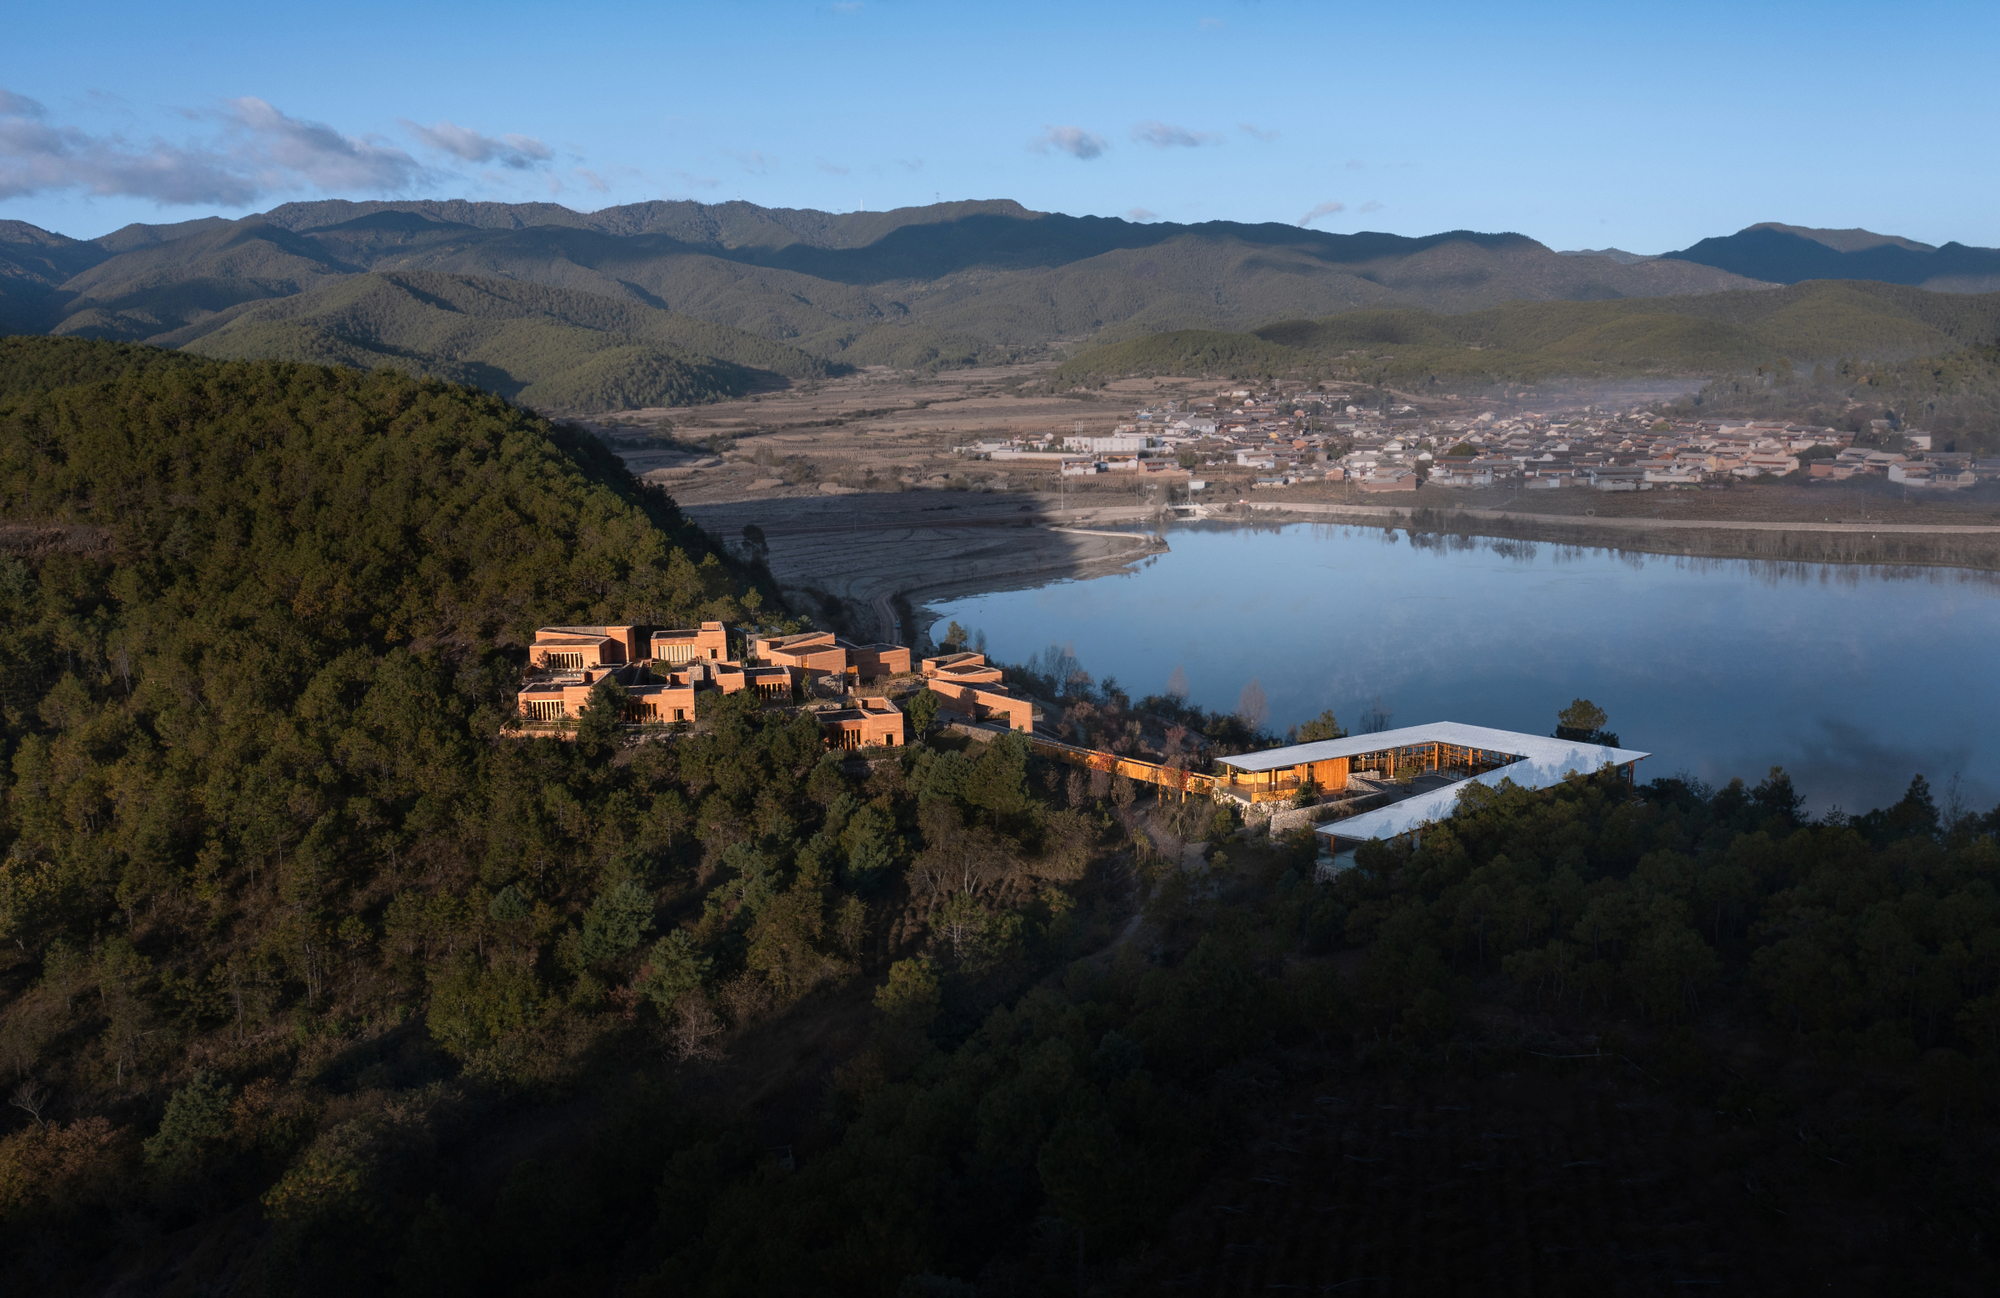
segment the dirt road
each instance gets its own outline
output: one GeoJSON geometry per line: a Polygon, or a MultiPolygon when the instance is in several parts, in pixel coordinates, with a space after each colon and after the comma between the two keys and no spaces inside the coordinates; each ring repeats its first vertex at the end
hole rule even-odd
{"type": "MultiPolygon", "coordinates": [[[[1891,534],[1980,536],[2000,538],[2000,525],[1957,522],[1907,523],[1833,519],[1820,522],[1687,519],[1635,516],[1560,515],[1478,508],[1455,508],[1449,496],[1442,500],[1426,499],[1417,507],[1468,520],[1552,523],[1636,531],[1665,530],[1794,532],[1864,535],[1891,534]]],[[[1262,513],[1274,512],[1380,524],[1409,518],[1412,506],[1377,506],[1296,502],[1249,502],[1241,507],[1262,513]]]]}

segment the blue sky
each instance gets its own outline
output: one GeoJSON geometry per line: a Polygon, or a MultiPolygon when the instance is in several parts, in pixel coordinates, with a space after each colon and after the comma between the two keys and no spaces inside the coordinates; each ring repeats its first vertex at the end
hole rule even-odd
{"type": "Polygon", "coordinates": [[[818,3],[733,4],[349,4],[336,7],[104,3],[16,6],[0,49],[0,215],[88,238],[129,223],[250,212],[302,197],[434,197],[558,201],[581,210],[664,197],[847,211],[966,198],[1012,198],[1036,209],[1142,219],[1304,222],[1329,231],[1517,230],[1554,246],[1661,251],[1767,219],[2000,246],[2000,149],[1985,88],[2000,40],[2000,5],[1607,4],[1603,5],[1198,3],[977,5],[888,0],[818,3]]]}

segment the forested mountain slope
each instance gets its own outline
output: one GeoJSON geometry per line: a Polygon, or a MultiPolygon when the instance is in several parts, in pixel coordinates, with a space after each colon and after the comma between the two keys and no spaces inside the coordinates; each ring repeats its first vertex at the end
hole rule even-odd
{"type": "Polygon", "coordinates": [[[545,409],[654,404],[733,396],[758,379],[731,366],[794,379],[829,364],[918,368],[1005,361],[1075,338],[1136,345],[1070,372],[1095,373],[1107,363],[1157,369],[1189,344],[1147,341],[1167,332],[1268,330],[1265,339],[1317,354],[1424,337],[1425,366],[1445,376],[1482,370],[1519,376],[1708,371],[1760,360],[1866,354],[1888,360],[1941,351],[1982,308],[1886,299],[1879,285],[1750,301],[1761,281],[1889,281],[1963,293],[2000,287],[2000,252],[1769,224],[1653,259],[1562,255],[1518,234],[1340,235],[1278,224],[1137,222],[1039,213],[1002,200],[840,214],[729,203],[651,202],[581,214],[558,205],[420,201],[350,203],[292,203],[255,217],[132,227],[83,242],[14,222],[0,223],[0,328],[186,346],[212,353],[387,366],[483,385],[545,409]],[[432,303],[411,296],[418,282],[456,284],[432,303]],[[1322,320],[1312,338],[1289,321],[1322,320]],[[1439,352],[1485,349],[1470,359],[1439,352]]]}
{"type": "MultiPolygon", "coordinates": [[[[1315,883],[1310,846],[1247,837],[1213,804],[1141,801],[1130,784],[1046,765],[1017,738],[933,737],[859,771],[826,754],[817,723],[710,693],[694,732],[633,742],[603,690],[566,743],[505,733],[524,638],[541,622],[772,618],[751,578],[600,450],[487,394],[385,372],[223,361],[107,342],[15,338],[0,344],[0,901],[0,1271],[7,1293],[932,1295],[1328,1289],[1380,1275],[1413,1292],[1479,1288],[1509,1258],[1545,1292],[1664,1288],[1732,1276],[1757,1291],[1854,1276],[1932,1292],[1990,1293],[2000,1001],[2000,814],[1938,808],[1921,780],[1896,807],[1808,824],[1783,773],[1721,789],[1581,777],[1547,793],[1481,787],[1417,847],[1370,846],[1337,882],[1315,883]]],[[[1080,673],[1029,682],[1100,744],[1148,712],[1200,723],[1173,699],[1134,700],[1080,673]]]]}
{"type": "Polygon", "coordinates": [[[206,355],[404,368],[482,387],[541,409],[594,411],[633,407],[695,404],[785,379],[824,377],[829,363],[789,345],[633,302],[512,281],[406,271],[342,277],[305,293],[217,313],[159,340],[206,355]]]}
{"type": "Polygon", "coordinates": [[[1801,371],[1857,357],[1886,362],[1950,353],[2000,335],[2000,294],[1946,294],[1887,284],[1818,281],[1779,289],[1625,301],[1515,303],[1456,315],[1400,310],[1374,310],[1272,324],[1249,333],[1159,334],[1113,343],[1078,354],[1056,372],[1058,381],[1089,382],[1126,373],[1308,373],[1367,378],[1419,390],[1449,383],[1535,382],[1554,377],[1604,377],[1725,371],[1789,362],[1801,371]]]}
{"type": "Polygon", "coordinates": [[[1938,247],[1863,230],[1823,230],[1763,222],[1729,236],[1706,238],[1686,249],[1661,255],[1666,259],[1707,266],[1765,281],[1788,284],[1817,279],[1867,280],[1916,286],[1951,292],[1992,292],[2000,289],[2000,249],[1973,247],[1953,242],[1938,247]]]}
{"type": "MultiPolygon", "coordinates": [[[[1236,327],[1360,306],[1410,306],[1457,312],[1515,299],[1597,299],[1713,291],[1750,282],[1684,261],[1625,266],[1604,259],[1562,257],[1520,235],[1456,231],[1414,239],[1382,234],[1336,235],[1287,225],[1142,223],[1031,212],[1012,202],[962,202],[876,213],[837,214],[729,204],[647,203],[583,214],[555,205],[433,201],[352,203],[330,201],[286,205],[262,216],[129,228],[87,243],[18,225],[0,231],[0,328],[181,345],[260,302],[296,297],[355,274],[423,272],[527,283],[649,307],[795,344],[842,364],[992,360],[1107,328],[1236,327]]],[[[366,341],[303,344],[294,328],[237,334],[272,354],[368,359],[366,341]]],[[[430,372],[470,378],[466,357],[422,351],[403,359],[430,372]]],[[[520,392],[536,381],[516,374],[520,392]]]]}

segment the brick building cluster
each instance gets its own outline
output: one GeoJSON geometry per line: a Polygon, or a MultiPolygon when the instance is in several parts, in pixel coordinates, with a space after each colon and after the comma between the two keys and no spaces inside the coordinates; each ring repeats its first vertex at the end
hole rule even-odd
{"type": "Polygon", "coordinates": [[[614,681],[625,693],[627,722],[669,725],[694,721],[699,693],[755,690],[768,706],[789,706],[810,695],[830,676],[841,693],[854,697],[851,707],[813,710],[834,748],[905,745],[909,739],[901,710],[885,696],[861,697],[863,687],[911,673],[911,652],[903,646],[852,643],[826,632],[763,639],[753,634],[742,641],[747,652],[739,657],[725,624],[708,621],[693,629],[648,629],[635,626],[561,626],[540,628],[529,650],[528,675],[518,695],[517,712],[524,722],[541,726],[578,717],[601,682],[614,681]]]}

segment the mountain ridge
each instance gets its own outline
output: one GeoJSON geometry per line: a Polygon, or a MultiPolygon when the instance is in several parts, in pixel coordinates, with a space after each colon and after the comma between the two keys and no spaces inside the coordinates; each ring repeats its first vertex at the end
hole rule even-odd
{"type": "Polygon", "coordinates": [[[178,345],[199,355],[236,359],[278,359],[406,369],[491,390],[539,408],[578,411],[623,406],[681,405],[742,394],[777,380],[824,378],[837,367],[789,345],[640,304],[513,281],[487,280],[426,271],[401,271],[341,277],[294,296],[244,305],[212,328],[191,325],[178,345]]]}
{"type": "MultiPolygon", "coordinates": [[[[2000,277],[2000,253],[1949,244],[1940,249],[1862,230],[1822,231],[1770,223],[1655,258],[1610,249],[1558,252],[1518,232],[1335,233],[1270,222],[1145,222],[1034,211],[1010,199],[984,199],[851,213],[664,200],[579,212],[559,204],[427,200],[290,202],[250,217],[131,225],[84,241],[16,222],[0,224],[0,329],[148,343],[247,358],[256,355],[388,365],[478,384],[553,408],[595,397],[618,401],[704,399],[861,365],[932,368],[1021,358],[1084,341],[1107,345],[1173,332],[1235,333],[1362,310],[1473,314],[1514,304],[1631,301],[1768,290],[1814,268],[1886,268],[1894,274],[1847,276],[1903,283],[1954,266],[1977,288],[1988,256],[2000,277]],[[442,298],[419,285],[418,276],[441,276],[442,298]]],[[[1706,354],[1742,349],[1678,324],[1665,332],[1706,354]]]]}
{"type": "Polygon", "coordinates": [[[2000,290],[2000,249],[1975,247],[1952,241],[1936,247],[1905,238],[1859,229],[1829,230],[1767,222],[1747,227],[1732,235],[1704,238],[1688,248],[1661,254],[1661,259],[1699,264],[1767,282],[1789,284],[1812,280],[1868,280],[1927,288],[1944,292],[1988,292],[2000,290]]]}
{"type": "Polygon", "coordinates": [[[1773,230],[1809,239],[1838,252],[1851,253],[1882,246],[1893,246],[1915,252],[1935,252],[1937,247],[1899,236],[1881,234],[1857,227],[1841,229],[1806,227],[1776,222],[1760,222],[1748,228],[1773,230]]]}
{"type": "Polygon", "coordinates": [[[580,213],[556,204],[327,200],[288,204],[232,222],[209,217],[173,225],[131,225],[92,241],[67,241],[63,266],[25,250],[63,237],[25,229],[0,243],[22,267],[17,279],[42,285],[9,310],[15,329],[141,340],[173,331],[246,296],[286,296],[327,275],[410,268],[519,279],[661,305],[778,338],[804,336],[855,323],[908,323],[907,317],[997,291],[1001,317],[1020,307],[1003,291],[1040,277],[1025,296],[1104,296],[1095,259],[1129,257],[1119,271],[1133,279],[1105,319],[1098,305],[993,327],[961,310],[933,324],[1014,344],[1094,331],[1181,295],[1230,299],[1208,309],[1212,324],[1250,324],[1259,285],[1290,279],[1310,297],[1277,309],[1282,314],[1380,301],[1439,309],[1473,309],[1513,297],[1620,297],[1744,287],[1739,276],[1685,267],[1581,271],[1523,234],[1457,230],[1417,237],[1371,232],[1336,234],[1275,223],[1209,222],[1187,225],[1034,212],[1011,200],[981,200],[842,214],[731,203],[653,202],[580,213]],[[1444,248],[1459,262],[1446,285],[1400,274],[1401,264],[1444,248]],[[178,315],[160,290],[179,281],[193,285],[178,315]],[[1182,255],[1189,244],[1268,256],[1182,255]],[[212,281],[248,279],[230,292],[212,281]],[[1175,281],[1176,264],[1197,278],[1175,281]]]}

